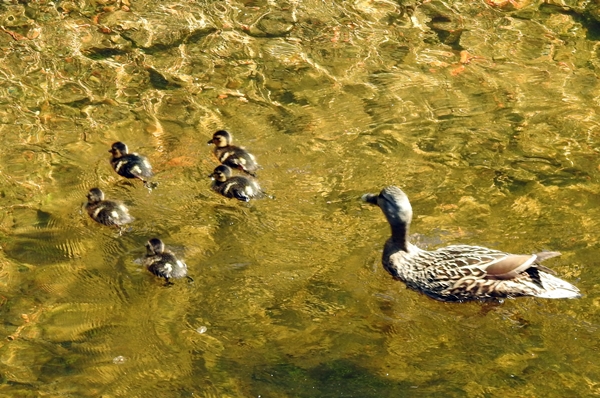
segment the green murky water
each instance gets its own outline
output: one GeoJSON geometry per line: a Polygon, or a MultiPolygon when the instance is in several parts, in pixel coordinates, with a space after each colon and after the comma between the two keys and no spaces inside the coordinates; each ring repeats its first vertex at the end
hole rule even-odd
{"type": "Polygon", "coordinates": [[[598,244],[600,191],[599,10],[592,2],[560,1],[428,1],[227,1],[171,2],[87,0],[73,1],[4,2],[0,7],[0,130],[3,150],[0,159],[0,395],[9,397],[387,397],[410,396],[491,397],[590,396],[600,394],[600,367],[597,360],[600,314],[598,244]],[[563,256],[546,264],[585,293],[581,300],[553,301],[524,298],[493,305],[478,303],[454,304],[436,302],[391,279],[380,265],[381,249],[389,230],[381,211],[359,202],[361,194],[396,183],[410,195],[415,213],[413,230],[420,245],[431,248],[452,243],[478,244],[518,253],[557,249],[563,256]],[[259,181],[272,198],[243,205],[211,193],[207,176],[216,164],[206,143],[215,130],[224,128],[256,155],[261,166],[259,181]],[[148,238],[158,236],[186,262],[195,281],[167,287],[136,263],[148,238]],[[81,208],[87,191],[95,186],[128,204],[137,220],[122,237],[90,220],[81,208]],[[108,162],[110,144],[118,139],[151,159],[160,186],[152,192],[116,177],[108,162]]]}

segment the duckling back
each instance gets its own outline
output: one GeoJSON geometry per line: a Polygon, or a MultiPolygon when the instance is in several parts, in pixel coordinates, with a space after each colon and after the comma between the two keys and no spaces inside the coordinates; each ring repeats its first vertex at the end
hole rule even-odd
{"type": "Polygon", "coordinates": [[[187,265],[182,261],[176,258],[177,257],[170,252],[166,251],[165,252],[145,257],[144,263],[148,270],[157,276],[165,278],[166,280],[183,278],[187,276],[187,265]]]}
{"type": "Polygon", "coordinates": [[[148,178],[153,177],[152,168],[147,158],[136,153],[129,153],[127,145],[119,141],[112,144],[111,148],[109,151],[112,155],[110,162],[116,173],[126,178],[136,178],[145,182],[144,178],[148,178]]]}
{"type": "Polygon", "coordinates": [[[89,216],[95,221],[104,225],[111,226],[121,226],[132,222],[134,219],[129,213],[128,209],[123,203],[108,200],[104,200],[104,194],[97,188],[93,188],[88,194],[88,202],[85,206],[89,216]]]}
{"type": "Polygon", "coordinates": [[[87,204],[86,209],[91,218],[97,222],[109,226],[122,226],[130,223],[134,221],[134,219],[129,213],[127,208],[122,204],[110,201],[105,201],[94,205],[87,204]]]}
{"type": "Polygon", "coordinates": [[[117,158],[113,158],[110,162],[115,172],[123,177],[132,179],[135,178],[140,179],[153,177],[152,167],[147,158],[133,153],[117,158]]]}
{"type": "Polygon", "coordinates": [[[231,176],[231,170],[228,166],[223,165],[216,167],[211,176],[213,178],[212,189],[215,191],[226,197],[236,199],[247,202],[251,199],[260,198],[264,197],[264,194],[257,181],[252,178],[241,176],[231,176]]]}
{"type": "Polygon", "coordinates": [[[235,169],[239,169],[254,177],[258,169],[258,165],[254,156],[243,148],[232,146],[228,146],[223,148],[215,148],[214,153],[218,160],[223,164],[235,169]]]}
{"type": "Polygon", "coordinates": [[[187,265],[176,257],[173,253],[166,249],[164,243],[158,238],[151,238],[146,244],[146,256],[144,259],[144,264],[150,272],[157,276],[165,278],[167,282],[172,278],[181,278],[187,276],[187,265]]]}
{"type": "Polygon", "coordinates": [[[234,176],[223,182],[214,181],[212,187],[213,190],[228,198],[233,198],[247,202],[251,199],[264,197],[260,187],[256,181],[250,180],[242,176],[234,176]]]}

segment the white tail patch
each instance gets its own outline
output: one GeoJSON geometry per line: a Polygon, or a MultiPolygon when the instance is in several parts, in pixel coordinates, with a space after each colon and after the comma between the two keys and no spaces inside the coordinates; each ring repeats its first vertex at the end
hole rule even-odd
{"type": "Polygon", "coordinates": [[[535,294],[536,297],[553,299],[572,298],[578,298],[582,296],[579,289],[573,285],[554,276],[540,271],[540,278],[545,289],[535,294]]]}

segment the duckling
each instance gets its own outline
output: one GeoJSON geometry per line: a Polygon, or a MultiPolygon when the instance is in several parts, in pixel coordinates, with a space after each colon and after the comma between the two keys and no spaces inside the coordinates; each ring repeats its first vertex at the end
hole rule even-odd
{"type": "Polygon", "coordinates": [[[213,173],[209,177],[213,178],[212,189],[215,191],[228,198],[235,198],[239,200],[247,202],[251,199],[264,197],[264,194],[257,182],[255,180],[242,176],[231,176],[232,173],[230,168],[225,165],[220,165],[214,169],[213,173]]]}
{"type": "Polygon", "coordinates": [[[166,249],[164,244],[159,238],[151,238],[146,244],[147,253],[143,263],[150,272],[157,276],[165,278],[168,284],[170,278],[177,279],[182,278],[187,276],[187,265],[176,257],[172,252],[166,249]]]}
{"type": "Polygon", "coordinates": [[[112,158],[110,162],[116,173],[128,179],[136,178],[142,181],[146,187],[149,183],[144,179],[153,177],[152,168],[147,158],[136,153],[129,153],[127,145],[121,142],[113,143],[109,152],[112,153],[112,158]]]}
{"type": "Polygon", "coordinates": [[[219,130],[213,134],[212,139],[208,141],[208,144],[215,144],[214,154],[221,163],[230,167],[239,169],[252,176],[255,177],[255,172],[259,167],[254,156],[246,150],[244,148],[231,145],[232,139],[232,135],[228,132],[224,130],[219,130]]]}
{"type": "Polygon", "coordinates": [[[104,194],[99,188],[93,188],[87,193],[88,202],[85,207],[90,217],[97,222],[109,226],[115,226],[120,227],[131,222],[135,219],[131,216],[130,216],[128,208],[121,203],[107,200],[104,200],[104,194]]]}
{"type": "Polygon", "coordinates": [[[388,186],[378,194],[365,194],[362,199],[381,208],[391,227],[392,236],[385,242],[382,260],[384,268],[395,278],[405,282],[408,287],[422,292],[435,299],[443,301],[464,301],[468,300],[528,296],[557,299],[562,298],[580,298],[579,289],[567,282],[554,276],[554,272],[539,263],[547,259],[559,256],[560,252],[544,252],[528,255],[517,255],[478,246],[460,245],[452,245],[432,251],[423,250],[411,244],[408,240],[409,227],[412,219],[412,209],[407,195],[398,187],[388,186]]]}

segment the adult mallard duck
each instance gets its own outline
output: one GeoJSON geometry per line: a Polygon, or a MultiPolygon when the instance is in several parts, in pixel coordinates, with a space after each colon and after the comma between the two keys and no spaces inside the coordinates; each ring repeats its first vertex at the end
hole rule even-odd
{"type": "Polygon", "coordinates": [[[420,291],[435,299],[443,301],[462,301],[478,299],[530,296],[545,298],[579,298],[580,293],[578,288],[552,275],[554,272],[539,263],[544,260],[561,255],[557,252],[545,252],[529,255],[517,255],[478,246],[458,245],[447,246],[433,251],[419,249],[408,241],[409,226],[412,219],[412,209],[408,198],[402,190],[394,186],[388,186],[378,194],[365,194],[362,199],[381,208],[391,227],[392,235],[385,243],[382,260],[383,266],[394,278],[402,280],[409,287],[420,291]]]}
{"type": "Polygon", "coordinates": [[[232,135],[228,132],[224,130],[219,130],[213,134],[212,139],[208,141],[208,144],[214,144],[215,146],[214,153],[219,162],[230,167],[239,169],[254,177],[258,167],[255,157],[244,148],[231,145],[232,139],[232,135]]]}
{"type": "Polygon", "coordinates": [[[135,219],[130,215],[128,209],[124,204],[104,199],[104,193],[98,188],[93,188],[87,193],[88,202],[85,207],[90,217],[97,222],[109,226],[113,226],[120,227],[131,222],[135,219]]]}
{"type": "Polygon", "coordinates": [[[164,244],[159,238],[151,238],[146,244],[147,253],[143,261],[144,265],[151,272],[155,275],[164,278],[168,283],[170,279],[175,279],[182,278],[187,276],[187,265],[176,257],[173,253],[166,249],[164,244]]]}
{"type": "Polygon", "coordinates": [[[228,198],[235,198],[239,200],[247,202],[251,199],[256,198],[261,198],[265,196],[257,182],[253,179],[243,176],[232,176],[232,171],[227,165],[220,165],[214,169],[213,173],[209,177],[213,178],[212,189],[215,191],[228,198]]]}
{"type": "Polygon", "coordinates": [[[128,179],[138,179],[142,181],[145,186],[149,186],[146,178],[153,177],[152,168],[148,160],[143,156],[139,155],[136,153],[129,153],[127,145],[121,142],[114,142],[109,151],[112,155],[110,162],[116,173],[128,179]]]}

